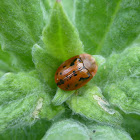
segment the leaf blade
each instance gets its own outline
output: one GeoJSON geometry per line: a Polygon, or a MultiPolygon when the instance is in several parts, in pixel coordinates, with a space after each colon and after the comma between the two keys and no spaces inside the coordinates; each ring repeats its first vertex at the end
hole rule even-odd
{"type": "Polygon", "coordinates": [[[62,6],[61,6],[60,2],[56,2],[54,5],[49,25],[44,29],[43,34],[43,39],[45,46],[45,48],[49,54],[50,54],[55,58],[63,62],[64,61],[71,57],[82,53],[83,51],[82,43],[81,42],[79,38],[79,36],[77,32],[73,26],[69,21],[63,10],[62,6]]]}

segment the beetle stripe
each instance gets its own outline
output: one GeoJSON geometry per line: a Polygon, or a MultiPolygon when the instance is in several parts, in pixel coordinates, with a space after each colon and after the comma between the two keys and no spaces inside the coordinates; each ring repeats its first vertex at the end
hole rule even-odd
{"type": "Polygon", "coordinates": [[[60,81],[56,84],[59,85],[64,84],[64,80],[60,79],[60,81]]]}
{"type": "Polygon", "coordinates": [[[73,75],[76,76],[77,76],[76,72],[74,71],[73,70],[73,75]]]}
{"type": "Polygon", "coordinates": [[[84,77],[86,78],[81,77],[79,80],[79,81],[88,79],[90,76],[88,77],[84,77]]]}
{"type": "Polygon", "coordinates": [[[73,66],[75,61],[78,59],[76,58],[71,62],[70,66],[73,66]]]}
{"type": "Polygon", "coordinates": [[[88,77],[84,77],[86,78],[81,77],[79,80],[79,81],[88,79],[89,78],[90,78],[91,75],[88,71],[88,77]]]}

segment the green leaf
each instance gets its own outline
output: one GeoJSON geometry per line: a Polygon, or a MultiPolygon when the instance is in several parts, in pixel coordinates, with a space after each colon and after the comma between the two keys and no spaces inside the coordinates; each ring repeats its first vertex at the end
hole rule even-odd
{"type": "Polygon", "coordinates": [[[62,62],[73,56],[83,53],[83,49],[82,44],[79,38],[79,36],[76,30],[72,24],[70,22],[64,12],[60,2],[56,2],[54,5],[50,19],[50,22],[46,28],[44,29],[43,34],[43,39],[45,46],[45,50],[47,50],[47,53],[53,57],[61,61],[62,62]]]}
{"type": "MultiPolygon", "coordinates": [[[[40,3],[40,4],[42,11],[44,21],[44,25],[48,24],[48,20],[50,16],[51,9],[51,5],[49,0],[41,0],[40,3]]],[[[52,0],[52,1],[53,1],[54,0],[52,0]]]]}
{"type": "Polygon", "coordinates": [[[58,2],[57,1],[54,5],[52,13],[50,18],[50,22],[44,30],[43,33],[43,40],[45,45],[46,46],[42,45],[42,48],[36,44],[33,48],[32,51],[33,60],[37,70],[39,71],[45,81],[46,82],[50,85],[52,89],[56,89],[56,85],[54,81],[54,76],[57,69],[62,62],[71,57],[75,55],[79,54],[83,52],[82,44],[80,40],[77,32],[73,26],[69,21],[66,16],[60,3],[58,2]],[[54,33],[55,31],[55,35],[54,33]]]}
{"type": "Polygon", "coordinates": [[[90,131],[91,129],[91,139],[102,140],[100,139],[108,140],[112,140],[113,137],[113,140],[132,140],[132,139],[128,133],[126,132],[121,128],[115,128],[110,126],[100,125],[92,125],[90,126],[89,127],[90,131]]]}
{"type": "Polygon", "coordinates": [[[0,77],[5,74],[4,73],[3,71],[0,71],[0,77]]]}
{"type": "Polygon", "coordinates": [[[53,104],[57,106],[58,105],[60,105],[68,99],[75,91],[65,91],[59,88],[58,88],[54,97],[52,101],[53,104]]]}
{"type": "Polygon", "coordinates": [[[122,122],[122,116],[118,113],[120,112],[115,111],[105,99],[101,92],[101,91],[96,85],[95,87],[92,83],[91,85],[88,84],[78,90],[78,95],[73,95],[67,102],[69,106],[72,110],[74,112],[77,114],[79,114],[84,117],[90,120],[94,120],[101,123],[105,123],[114,125],[120,125],[122,122]]]}
{"type": "Polygon", "coordinates": [[[126,80],[121,81],[118,83],[114,83],[110,85],[107,85],[105,91],[105,92],[107,95],[109,99],[109,102],[116,106],[117,106],[126,113],[133,113],[140,114],[140,103],[139,105],[140,99],[140,95],[139,97],[140,89],[139,90],[140,81],[138,80],[132,80],[128,78],[124,79],[126,80]],[[131,88],[132,87],[134,88],[131,88]]]}
{"type": "MultiPolygon", "coordinates": [[[[74,22],[75,19],[73,18],[75,18],[74,13],[75,15],[75,8],[74,10],[75,6],[75,1],[73,0],[67,1],[69,0],[61,0],[62,5],[64,9],[64,11],[67,15],[70,20],[70,21],[74,22]]],[[[53,6],[56,0],[43,0],[41,1],[45,1],[46,5],[47,8],[48,6],[47,2],[48,4],[49,2],[50,7],[54,7],[53,6]]]]}
{"type": "Polygon", "coordinates": [[[33,67],[33,65],[31,55],[31,49],[33,45],[34,44],[39,41],[42,30],[44,25],[42,11],[40,5],[40,1],[38,0],[24,0],[20,1],[14,0],[6,1],[8,0],[1,0],[0,3],[1,6],[0,11],[0,37],[2,48],[7,51],[14,52],[18,58],[19,64],[19,65],[25,69],[27,69],[33,67]]]}
{"type": "Polygon", "coordinates": [[[49,90],[45,91],[46,85],[45,88],[41,82],[36,78],[36,74],[34,78],[32,72],[31,75],[27,73],[20,73],[16,74],[8,73],[1,77],[0,80],[0,113],[0,131],[2,131],[8,128],[13,127],[20,124],[24,124],[28,125],[33,124],[36,119],[43,118],[52,119],[58,115],[59,115],[64,111],[64,107],[59,106],[54,108],[50,103],[51,103],[51,99],[49,94],[49,90]]]}
{"type": "Polygon", "coordinates": [[[42,140],[89,140],[88,131],[88,130],[85,126],[80,123],[73,120],[64,120],[59,122],[58,122],[53,125],[46,133],[44,137],[43,136],[42,140]]]}
{"type": "Polygon", "coordinates": [[[93,56],[95,59],[98,66],[99,67],[105,63],[106,61],[106,60],[103,56],[99,55],[93,55],[93,56]]]}
{"type": "Polygon", "coordinates": [[[77,27],[80,34],[80,37],[85,47],[85,52],[92,54],[102,54],[103,56],[107,56],[113,52],[120,52],[129,45],[132,41],[136,39],[140,32],[140,8],[140,4],[139,0],[134,1],[130,0],[122,0],[124,1],[116,0],[111,0],[113,1],[107,0],[108,1],[102,0],[87,0],[89,1],[83,0],[76,0],[76,14],[75,18],[76,26],[77,27]]]}
{"type": "Polygon", "coordinates": [[[26,140],[28,139],[33,140],[31,139],[39,140],[43,137],[46,131],[50,126],[50,122],[49,122],[44,119],[40,119],[38,120],[37,120],[33,123],[35,124],[29,125],[21,124],[17,126],[17,125],[13,127],[11,127],[7,129],[4,132],[0,133],[0,139],[3,140],[8,140],[12,138],[14,140],[26,140]],[[37,131],[38,130],[40,131],[37,131]]]}
{"type": "Polygon", "coordinates": [[[10,54],[12,53],[4,52],[1,48],[1,44],[0,46],[0,71],[7,72],[12,72],[17,71],[18,68],[15,68],[16,59],[14,55],[10,54]]]}
{"type": "Polygon", "coordinates": [[[17,74],[7,73],[0,79],[0,94],[1,98],[0,99],[0,112],[1,110],[0,117],[0,131],[5,130],[3,129],[9,128],[20,123],[24,123],[26,122],[30,124],[33,123],[34,119],[42,117],[46,117],[42,115],[44,114],[42,111],[43,108],[45,108],[47,107],[45,106],[50,104],[50,99],[49,95],[45,93],[44,89],[40,82],[36,79],[30,76],[29,74],[25,73],[21,73],[17,74]]]}
{"type": "Polygon", "coordinates": [[[140,132],[139,134],[140,130],[139,132],[140,128],[140,115],[134,114],[124,114],[123,117],[124,117],[123,124],[124,125],[122,125],[125,129],[131,136],[134,140],[138,140],[140,136],[140,132]]]}
{"type": "Polygon", "coordinates": [[[140,114],[140,103],[139,105],[140,100],[140,96],[139,95],[140,91],[139,84],[140,86],[140,81],[139,77],[140,73],[140,64],[139,66],[140,58],[140,49],[139,45],[135,42],[130,48],[126,49],[121,53],[119,54],[115,54],[108,58],[105,64],[100,67],[96,76],[95,77],[94,82],[101,87],[102,87],[104,95],[106,96],[110,103],[111,103],[116,106],[117,106],[121,109],[126,113],[133,113],[140,114]]]}
{"type": "Polygon", "coordinates": [[[55,106],[51,104],[45,108],[44,108],[44,112],[46,112],[46,116],[48,120],[54,120],[57,119],[62,116],[61,115],[65,112],[65,109],[64,106],[61,105],[60,106],[55,106]],[[46,112],[47,111],[47,112],[46,112]]]}
{"type": "Polygon", "coordinates": [[[47,84],[49,84],[52,89],[56,89],[56,85],[54,79],[55,73],[58,67],[61,63],[62,62],[60,62],[55,58],[54,58],[50,55],[43,49],[39,46],[40,45],[35,44],[32,50],[33,61],[37,70],[38,70],[44,80],[47,84]]]}
{"type": "Polygon", "coordinates": [[[56,0],[47,0],[50,6],[53,7],[54,4],[56,0]]]}
{"type": "Polygon", "coordinates": [[[75,8],[74,10],[75,6],[75,0],[68,0],[70,1],[66,0],[62,0],[63,8],[64,6],[65,14],[66,12],[70,20],[74,23],[75,18],[74,20],[75,17],[74,15],[75,13],[75,8]]]}
{"type": "Polygon", "coordinates": [[[71,119],[67,120],[60,121],[53,124],[49,130],[47,131],[45,135],[42,139],[43,140],[76,140],[86,140],[93,139],[102,140],[100,139],[104,138],[104,140],[112,140],[112,137],[115,140],[132,140],[132,139],[128,133],[126,132],[121,128],[120,127],[118,128],[105,125],[99,125],[91,124],[87,127],[80,123],[71,119]]]}

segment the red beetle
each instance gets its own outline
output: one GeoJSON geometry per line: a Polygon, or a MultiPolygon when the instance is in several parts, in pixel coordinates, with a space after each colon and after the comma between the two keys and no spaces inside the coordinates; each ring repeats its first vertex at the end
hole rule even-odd
{"type": "Polygon", "coordinates": [[[58,87],[64,90],[70,91],[71,90],[75,90],[83,86],[89,81],[90,81],[95,74],[96,74],[98,68],[95,60],[91,55],[87,54],[82,54],[75,56],[67,60],[60,65],[55,74],[55,81],[58,87]]]}

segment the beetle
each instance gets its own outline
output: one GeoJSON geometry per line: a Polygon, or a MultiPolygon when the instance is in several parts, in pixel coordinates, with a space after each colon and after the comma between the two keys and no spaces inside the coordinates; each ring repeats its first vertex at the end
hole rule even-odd
{"type": "Polygon", "coordinates": [[[91,80],[96,73],[98,68],[98,67],[94,58],[90,55],[85,53],[86,54],[83,54],[77,55],[67,60],[60,65],[57,70],[55,74],[55,82],[59,88],[60,88],[67,91],[74,90],[75,90],[83,86],[89,81],[91,80]]]}

